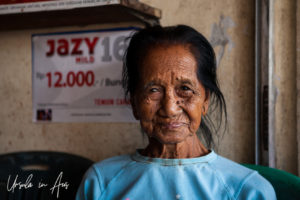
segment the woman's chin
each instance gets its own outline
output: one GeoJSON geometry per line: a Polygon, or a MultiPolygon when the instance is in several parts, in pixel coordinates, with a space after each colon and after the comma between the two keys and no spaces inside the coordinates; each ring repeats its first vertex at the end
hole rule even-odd
{"type": "Polygon", "coordinates": [[[169,131],[169,132],[162,134],[161,134],[154,136],[161,144],[176,144],[181,143],[185,141],[186,141],[186,140],[189,135],[175,132],[176,131],[169,131]]]}

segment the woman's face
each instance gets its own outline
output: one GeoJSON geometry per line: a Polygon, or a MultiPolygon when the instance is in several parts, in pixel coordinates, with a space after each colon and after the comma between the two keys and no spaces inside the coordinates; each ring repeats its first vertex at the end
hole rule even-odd
{"type": "Polygon", "coordinates": [[[140,120],[142,129],[146,132],[149,137],[153,137],[163,144],[171,144],[183,142],[189,137],[195,134],[200,125],[201,119],[201,115],[205,114],[208,108],[208,103],[209,99],[205,94],[205,89],[199,81],[196,74],[197,66],[196,60],[188,48],[182,45],[170,45],[172,46],[156,47],[149,51],[141,66],[140,73],[140,81],[138,87],[132,99],[132,104],[135,117],[140,120]]]}

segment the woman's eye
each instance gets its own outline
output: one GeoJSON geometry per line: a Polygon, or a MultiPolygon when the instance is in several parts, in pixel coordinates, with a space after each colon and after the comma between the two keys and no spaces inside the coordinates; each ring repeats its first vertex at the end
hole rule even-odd
{"type": "Polygon", "coordinates": [[[181,90],[188,91],[186,90],[191,90],[189,87],[185,86],[181,86],[181,90]]]}
{"type": "Polygon", "coordinates": [[[164,93],[162,93],[160,88],[149,88],[147,93],[148,93],[147,95],[149,98],[153,100],[157,100],[161,99],[161,98],[163,94],[164,93]]]}
{"type": "Polygon", "coordinates": [[[152,94],[154,92],[158,92],[158,89],[156,88],[152,88],[149,90],[152,94]]]}
{"type": "Polygon", "coordinates": [[[180,86],[178,90],[178,95],[182,97],[189,97],[193,94],[193,90],[189,87],[184,85],[182,86],[180,86]]]}

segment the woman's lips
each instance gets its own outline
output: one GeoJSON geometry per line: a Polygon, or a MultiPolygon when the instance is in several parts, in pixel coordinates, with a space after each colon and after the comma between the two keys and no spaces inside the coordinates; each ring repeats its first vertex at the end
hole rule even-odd
{"type": "Polygon", "coordinates": [[[162,128],[166,129],[170,129],[170,130],[179,128],[185,125],[186,125],[186,123],[180,122],[172,122],[168,123],[161,123],[162,127],[162,128]]]}

